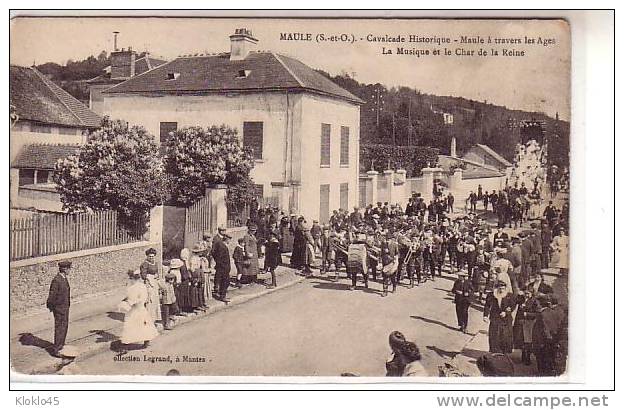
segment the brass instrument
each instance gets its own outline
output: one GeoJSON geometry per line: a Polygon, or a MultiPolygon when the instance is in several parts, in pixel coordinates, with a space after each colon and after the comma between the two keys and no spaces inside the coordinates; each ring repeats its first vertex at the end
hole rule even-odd
{"type": "Polygon", "coordinates": [[[420,245],[420,243],[416,241],[412,241],[409,248],[403,263],[405,265],[407,265],[411,258],[414,252],[417,251],[417,247],[421,246],[420,245]]]}
{"type": "Polygon", "coordinates": [[[335,242],[334,247],[335,249],[339,251],[348,256],[348,251],[347,249],[342,247],[340,244],[336,243],[335,242]]]}
{"type": "Polygon", "coordinates": [[[378,264],[381,251],[381,249],[373,246],[371,245],[367,245],[367,254],[368,258],[373,259],[376,263],[377,261],[378,264]]]}

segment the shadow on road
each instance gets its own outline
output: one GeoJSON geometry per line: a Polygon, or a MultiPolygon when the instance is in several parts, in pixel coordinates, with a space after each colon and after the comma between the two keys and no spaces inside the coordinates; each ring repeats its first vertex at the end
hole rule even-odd
{"type": "Polygon", "coordinates": [[[457,327],[454,327],[447,324],[434,319],[427,318],[420,316],[416,316],[412,315],[411,318],[414,319],[423,321],[427,323],[435,324],[446,328],[450,330],[458,331],[457,327]]]}
{"type": "Polygon", "coordinates": [[[40,348],[51,354],[51,350],[54,344],[50,342],[32,334],[33,333],[21,333],[19,339],[18,339],[21,344],[25,346],[32,346],[40,348]]]}
{"type": "MultiPolygon", "coordinates": [[[[330,282],[311,282],[315,285],[313,287],[317,289],[331,290],[350,291],[350,283],[344,283],[334,282],[328,281],[330,282]]],[[[370,288],[365,288],[363,284],[358,284],[354,291],[362,291],[365,293],[376,294],[381,295],[382,291],[370,288]]]]}
{"type": "Polygon", "coordinates": [[[456,355],[460,353],[461,352],[455,351],[449,351],[441,349],[435,346],[426,346],[426,348],[433,351],[441,357],[451,359],[455,357],[456,355]]]}
{"type": "Polygon", "coordinates": [[[113,334],[107,331],[103,330],[90,330],[89,332],[98,336],[98,338],[94,341],[97,343],[111,342],[116,340],[119,338],[113,334]]]}
{"type": "Polygon", "coordinates": [[[107,312],[107,316],[111,319],[119,321],[123,321],[125,316],[125,314],[120,312],[107,312]]]}

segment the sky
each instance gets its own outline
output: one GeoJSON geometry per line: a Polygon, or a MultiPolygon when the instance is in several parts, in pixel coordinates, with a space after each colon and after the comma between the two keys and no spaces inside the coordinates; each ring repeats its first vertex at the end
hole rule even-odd
{"type": "Polygon", "coordinates": [[[149,50],[153,55],[171,59],[183,54],[229,52],[229,36],[237,28],[249,28],[258,40],[257,50],[269,50],[296,58],[310,66],[335,74],[346,72],[362,83],[379,83],[389,86],[408,86],[429,94],[458,96],[523,110],[544,112],[554,117],[557,112],[561,119],[568,120],[570,115],[570,37],[568,25],[561,20],[532,20],[332,19],[180,18],[166,17],[100,18],[96,17],[50,18],[18,18],[13,19],[11,25],[11,63],[26,66],[48,62],[63,64],[69,59],[80,60],[105,50],[113,51],[113,31],[119,31],[118,47],[131,47],[138,51],[149,50]],[[553,39],[555,44],[461,44],[461,36],[473,37],[480,36],[484,39],[535,38],[553,39]],[[369,41],[369,36],[382,37],[386,35],[393,37],[408,36],[449,38],[451,43],[442,45],[369,41]],[[430,56],[396,55],[396,47],[423,49],[449,49],[451,56],[430,56]],[[289,41],[280,39],[280,33],[309,33],[313,41],[289,41]],[[318,34],[346,36],[350,41],[315,41],[318,34]],[[476,54],[479,48],[489,51],[494,46],[500,55],[481,57],[476,54]],[[502,48],[525,52],[524,57],[502,56],[502,48]],[[474,51],[474,55],[462,55],[461,49],[474,51]],[[394,53],[383,54],[382,47],[394,53]]]}

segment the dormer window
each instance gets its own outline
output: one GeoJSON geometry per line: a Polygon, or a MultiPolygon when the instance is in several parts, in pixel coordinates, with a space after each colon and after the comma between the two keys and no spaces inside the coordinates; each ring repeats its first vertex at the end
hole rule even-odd
{"type": "Polygon", "coordinates": [[[166,80],[177,80],[179,78],[180,74],[181,73],[173,72],[169,72],[168,74],[167,72],[167,76],[166,80]]]}
{"type": "Polygon", "coordinates": [[[238,70],[237,78],[246,78],[250,75],[251,71],[252,70],[246,70],[240,69],[242,70],[238,70]]]}

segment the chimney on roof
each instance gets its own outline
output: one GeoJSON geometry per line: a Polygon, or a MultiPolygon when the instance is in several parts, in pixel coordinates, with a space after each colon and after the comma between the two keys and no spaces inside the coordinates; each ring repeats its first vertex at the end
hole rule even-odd
{"type": "Polygon", "coordinates": [[[135,76],[135,70],[136,52],[131,47],[127,50],[121,49],[121,51],[117,51],[111,52],[111,79],[126,79],[135,76]]]}
{"type": "Polygon", "coordinates": [[[255,50],[258,40],[254,38],[251,31],[245,28],[236,29],[234,34],[230,35],[231,47],[230,56],[230,60],[233,61],[244,60],[250,52],[255,50]]]}

